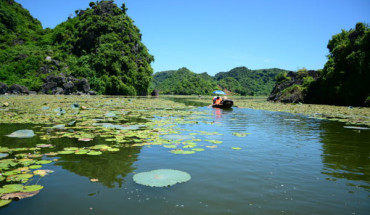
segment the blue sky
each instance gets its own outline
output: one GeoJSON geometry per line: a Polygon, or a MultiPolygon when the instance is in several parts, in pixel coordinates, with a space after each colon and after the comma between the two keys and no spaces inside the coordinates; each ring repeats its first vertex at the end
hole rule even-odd
{"type": "MultiPolygon", "coordinates": [[[[155,62],[151,64],[155,72],[186,67],[197,73],[206,72],[211,75],[231,69],[238,66],[245,66],[251,69],[278,68],[296,70],[304,67],[308,69],[320,69],[324,66],[328,52],[326,47],[328,42],[334,34],[340,33],[342,28],[348,30],[355,27],[356,22],[370,23],[370,0],[209,0],[116,0],[115,3],[120,6],[124,1],[128,9],[127,13],[133,19],[143,35],[143,42],[155,58],[155,62]]],[[[36,18],[41,21],[44,28],[48,27],[52,28],[64,21],[77,9],[86,9],[91,0],[16,0],[36,18]]]]}

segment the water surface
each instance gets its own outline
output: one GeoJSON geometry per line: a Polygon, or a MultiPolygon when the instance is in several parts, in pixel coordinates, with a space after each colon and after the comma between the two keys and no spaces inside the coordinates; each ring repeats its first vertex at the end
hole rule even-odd
{"type": "MultiPolygon", "coordinates": [[[[206,150],[189,155],[173,154],[170,149],[155,145],[123,148],[118,153],[108,153],[98,156],[60,155],[57,161],[43,166],[44,169],[51,169],[55,172],[40,179],[39,183],[45,188],[35,197],[14,201],[9,205],[0,209],[0,214],[172,214],[340,214],[369,214],[370,208],[370,131],[364,130],[345,129],[343,123],[308,118],[304,116],[248,109],[236,108],[227,110],[205,107],[191,107],[188,111],[203,111],[204,117],[196,119],[196,123],[178,124],[177,128],[184,135],[192,135],[201,140],[198,145],[206,150]],[[135,173],[165,168],[189,172],[192,178],[189,182],[164,188],[153,188],[137,184],[131,179],[135,173]],[[205,140],[220,140],[222,144],[213,144],[205,140]],[[249,134],[244,137],[234,136],[235,132],[249,134]],[[100,182],[93,183],[89,181],[96,177],[100,182]],[[215,132],[215,134],[203,134],[199,131],[215,132]],[[241,150],[233,150],[232,147],[239,147],[241,150]],[[209,148],[205,146],[217,146],[217,148],[209,148]]],[[[36,137],[29,139],[16,139],[3,136],[16,130],[33,128],[37,132],[37,126],[28,124],[0,124],[0,145],[11,148],[30,146],[49,142],[36,137]]],[[[51,141],[59,148],[84,144],[106,143],[104,139],[95,138],[93,143],[82,143],[72,139],[62,138],[51,141]]],[[[180,116],[185,120],[193,120],[191,113],[188,117],[180,116]]]]}

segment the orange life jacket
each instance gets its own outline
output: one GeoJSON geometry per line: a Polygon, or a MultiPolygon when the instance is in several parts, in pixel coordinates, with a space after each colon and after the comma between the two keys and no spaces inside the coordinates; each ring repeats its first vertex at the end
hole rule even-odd
{"type": "Polygon", "coordinates": [[[222,99],[220,98],[218,99],[216,99],[215,104],[221,104],[222,99]]]}

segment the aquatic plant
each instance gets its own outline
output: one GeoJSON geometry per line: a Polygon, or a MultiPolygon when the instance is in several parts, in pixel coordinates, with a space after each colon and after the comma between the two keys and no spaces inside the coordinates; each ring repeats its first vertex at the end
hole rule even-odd
{"type": "Polygon", "coordinates": [[[165,187],[174,185],[178,183],[183,183],[189,181],[191,178],[190,174],[186,173],[187,172],[177,170],[169,169],[157,169],[159,170],[154,170],[147,172],[138,173],[133,176],[133,180],[137,183],[143,185],[153,187],[165,187]]]}
{"type": "Polygon", "coordinates": [[[34,130],[18,130],[14,132],[6,136],[9,136],[7,137],[20,138],[31,138],[35,136],[34,132],[32,131],[34,130]]]}

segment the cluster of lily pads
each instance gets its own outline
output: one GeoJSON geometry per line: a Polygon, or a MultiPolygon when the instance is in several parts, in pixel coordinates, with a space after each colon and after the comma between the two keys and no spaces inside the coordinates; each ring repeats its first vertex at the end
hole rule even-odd
{"type": "Polygon", "coordinates": [[[36,147],[32,148],[18,148],[10,149],[6,147],[0,147],[0,151],[3,159],[0,160],[0,183],[4,185],[0,189],[0,207],[4,206],[8,204],[14,199],[20,199],[34,196],[44,187],[36,184],[30,185],[34,178],[38,178],[43,177],[48,174],[54,171],[51,170],[41,169],[43,165],[53,162],[52,160],[41,160],[40,157],[30,153],[36,151],[41,150],[40,145],[36,147]],[[8,156],[12,157],[14,158],[8,158],[8,156]]]}
{"type": "MultiPolygon", "coordinates": [[[[0,190],[0,207],[10,203],[11,199],[30,197],[37,194],[43,186],[35,184],[27,185],[37,177],[43,177],[53,171],[41,169],[43,165],[53,162],[49,157],[74,155],[83,156],[96,156],[108,153],[115,153],[123,148],[132,147],[147,147],[160,146],[174,154],[192,154],[215,148],[223,142],[214,138],[223,134],[217,132],[195,131],[180,129],[179,125],[194,124],[214,124],[212,113],[193,109],[182,104],[163,99],[157,100],[133,98],[94,96],[0,96],[0,103],[7,102],[7,105],[0,108],[0,117],[3,123],[10,123],[31,124],[29,129],[14,131],[6,136],[10,138],[37,138],[41,143],[29,148],[14,148],[0,147],[0,181],[3,186],[0,190]],[[65,147],[57,139],[69,138],[73,140],[76,145],[65,147]]],[[[232,133],[241,137],[248,135],[245,133],[232,133]]],[[[239,146],[231,149],[240,150],[239,146]]]]}

